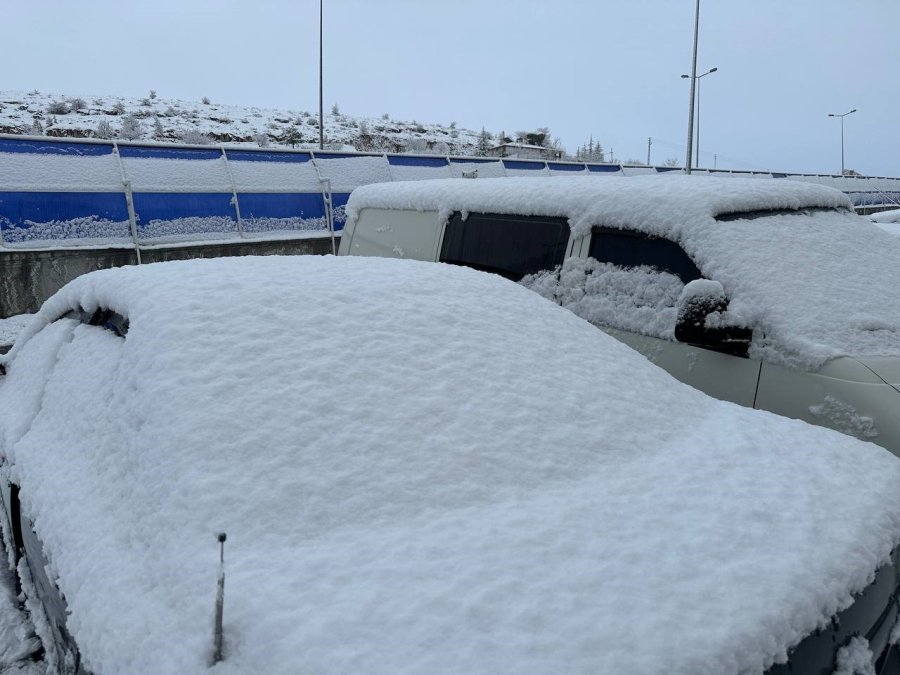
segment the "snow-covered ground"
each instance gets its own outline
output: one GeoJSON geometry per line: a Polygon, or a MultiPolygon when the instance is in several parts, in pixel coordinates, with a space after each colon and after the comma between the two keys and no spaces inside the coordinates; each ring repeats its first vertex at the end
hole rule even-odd
{"type": "MultiPolygon", "coordinates": [[[[261,143],[284,147],[319,147],[318,116],[305,111],[270,109],[232,105],[218,102],[186,101],[156,97],[139,99],[110,96],[91,96],[83,94],[0,91],[0,133],[24,134],[35,133],[53,136],[96,137],[101,124],[106,123],[115,137],[128,139],[203,143],[205,138],[213,142],[257,147],[261,143]],[[69,113],[50,113],[53,105],[69,107],[69,113]],[[128,117],[136,121],[130,124],[133,134],[122,130],[128,117]],[[70,109],[76,100],[85,104],[77,110],[70,109]]],[[[469,155],[475,154],[479,132],[458,128],[453,123],[440,124],[379,118],[371,119],[330,113],[325,116],[325,137],[329,148],[469,155]]]]}

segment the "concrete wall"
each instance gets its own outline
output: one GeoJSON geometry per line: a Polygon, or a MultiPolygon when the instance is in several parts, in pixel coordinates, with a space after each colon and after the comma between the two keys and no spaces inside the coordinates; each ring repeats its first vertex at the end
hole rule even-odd
{"type": "MultiPolygon", "coordinates": [[[[30,250],[0,250],[0,318],[37,311],[41,304],[67,282],[82,274],[100,269],[136,264],[136,254],[133,249],[119,248],[30,250]]],[[[332,252],[330,236],[274,241],[259,241],[247,240],[223,243],[204,243],[142,249],[141,255],[143,264],[173,260],[252,255],[281,255],[328,254],[332,252]]]]}

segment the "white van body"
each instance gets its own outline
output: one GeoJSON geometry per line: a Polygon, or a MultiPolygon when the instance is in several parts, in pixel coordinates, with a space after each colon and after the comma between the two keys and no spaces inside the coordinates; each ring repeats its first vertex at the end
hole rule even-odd
{"type": "Polygon", "coordinates": [[[771,411],[841,431],[900,452],[900,296],[890,288],[889,275],[900,269],[900,242],[854,213],[847,197],[832,188],[780,180],[673,176],[457,179],[371,185],[352,193],[339,254],[392,257],[463,264],[506,276],[569,308],[650,359],[678,379],[720,399],[771,411]],[[678,340],[674,335],[684,291],[694,278],[719,281],[729,304],[704,319],[699,334],[678,340]],[[746,332],[747,342],[736,347],[704,336],[716,330],[746,332]],[[542,236],[547,239],[535,256],[527,249],[542,236]],[[639,258],[646,247],[648,259],[639,258]]]}

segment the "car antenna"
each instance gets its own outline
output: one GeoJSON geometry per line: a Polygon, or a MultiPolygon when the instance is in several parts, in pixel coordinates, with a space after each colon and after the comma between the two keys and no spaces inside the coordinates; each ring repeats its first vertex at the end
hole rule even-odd
{"type": "Polygon", "coordinates": [[[224,546],[227,536],[225,532],[222,532],[217,535],[217,539],[220,545],[220,562],[217,581],[214,636],[214,645],[213,664],[220,663],[223,659],[223,615],[225,574],[224,567],[224,546]]]}

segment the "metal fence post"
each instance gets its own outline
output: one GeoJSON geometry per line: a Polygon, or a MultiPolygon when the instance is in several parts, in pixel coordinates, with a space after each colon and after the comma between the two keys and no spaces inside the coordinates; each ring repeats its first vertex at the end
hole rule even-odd
{"type": "Polygon", "coordinates": [[[132,187],[131,183],[126,174],[124,166],[117,143],[113,142],[113,153],[116,155],[122,178],[127,207],[129,218],[130,230],[136,254],[137,265],[142,264],[140,247],[136,222],[136,216],[134,208],[132,187]]]}
{"type": "Polygon", "coordinates": [[[224,162],[231,185],[232,191],[232,197],[236,213],[237,221],[238,235],[242,238],[244,237],[243,226],[235,180],[228,160],[226,151],[224,146],[221,146],[222,158],[224,162]]]}
{"type": "Polygon", "coordinates": [[[333,203],[332,198],[331,183],[330,179],[319,179],[323,189],[323,200],[325,207],[326,226],[330,234],[333,255],[336,255],[337,251],[335,237],[333,218],[333,203]]]}

